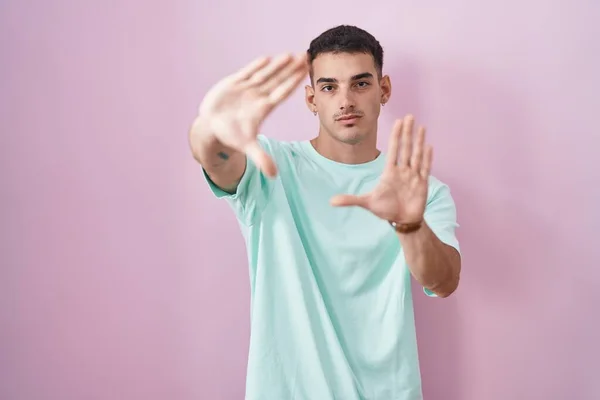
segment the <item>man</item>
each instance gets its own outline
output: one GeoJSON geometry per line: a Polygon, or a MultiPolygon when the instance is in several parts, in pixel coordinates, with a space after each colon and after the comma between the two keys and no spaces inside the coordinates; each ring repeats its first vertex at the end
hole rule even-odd
{"type": "Polygon", "coordinates": [[[189,134],[193,157],[200,163],[213,194],[228,201],[238,219],[247,244],[251,290],[251,332],[246,388],[246,400],[416,400],[422,398],[410,281],[411,274],[430,296],[447,297],[457,289],[461,267],[458,243],[454,233],[456,226],[455,206],[447,186],[429,174],[433,151],[424,144],[424,128],[413,134],[413,120],[410,115],[394,124],[386,158],[376,147],[379,111],[392,95],[390,77],[382,75],[383,51],[375,37],[357,27],[339,26],[325,32],[312,41],[306,55],[259,59],[216,84],[205,96],[189,134]],[[309,72],[311,85],[306,86],[306,105],[320,122],[318,135],[309,141],[283,142],[257,134],[262,122],[299,84],[309,72]]]}

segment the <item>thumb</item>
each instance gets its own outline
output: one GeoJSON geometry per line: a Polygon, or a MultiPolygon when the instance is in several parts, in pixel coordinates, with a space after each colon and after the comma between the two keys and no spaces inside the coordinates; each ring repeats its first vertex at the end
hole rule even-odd
{"type": "Polygon", "coordinates": [[[353,206],[366,207],[368,200],[368,195],[355,196],[357,195],[336,195],[331,198],[330,203],[333,206],[340,207],[349,206],[353,206]]]}
{"type": "Polygon", "coordinates": [[[245,146],[244,150],[246,154],[256,165],[264,174],[272,178],[277,175],[277,168],[274,161],[260,145],[257,140],[253,140],[245,146]]]}

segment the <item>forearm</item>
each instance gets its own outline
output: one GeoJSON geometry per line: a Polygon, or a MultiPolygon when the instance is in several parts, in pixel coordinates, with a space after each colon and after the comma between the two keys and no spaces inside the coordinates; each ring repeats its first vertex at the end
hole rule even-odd
{"type": "Polygon", "coordinates": [[[453,293],[458,286],[461,266],[460,254],[453,248],[442,242],[429,227],[424,221],[422,225],[417,231],[409,233],[397,233],[403,248],[407,264],[413,276],[422,286],[430,290],[440,297],[446,297],[453,293]]]}
{"type": "Polygon", "coordinates": [[[194,159],[200,164],[214,183],[225,191],[234,192],[244,172],[246,163],[245,154],[234,150],[222,144],[204,127],[201,119],[197,118],[194,122],[190,130],[189,137],[190,145],[194,159]]]}

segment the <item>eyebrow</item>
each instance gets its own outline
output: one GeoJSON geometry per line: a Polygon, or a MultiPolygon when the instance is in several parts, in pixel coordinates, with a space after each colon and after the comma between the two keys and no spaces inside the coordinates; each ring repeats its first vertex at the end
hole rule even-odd
{"type": "MultiPolygon", "coordinates": [[[[365,73],[361,73],[353,76],[351,77],[351,81],[362,79],[371,78],[374,76],[370,73],[366,72],[365,73]]],[[[333,78],[328,78],[322,77],[324,78],[319,78],[316,83],[318,84],[321,83],[337,83],[338,81],[337,79],[333,78]]]]}

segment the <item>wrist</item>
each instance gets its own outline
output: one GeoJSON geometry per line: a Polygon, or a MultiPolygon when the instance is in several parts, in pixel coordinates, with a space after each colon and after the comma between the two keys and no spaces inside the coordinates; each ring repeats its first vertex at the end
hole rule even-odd
{"type": "Polygon", "coordinates": [[[213,145],[218,142],[216,136],[209,127],[209,125],[206,119],[199,114],[195,119],[193,123],[191,134],[195,139],[199,143],[203,145],[211,144],[213,145]]]}
{"type": "Polygon", "coordinates": [[[208,124],[205,118],[199,115],[194,120],[190,134],[190,144],[194,155],[197,160],[213,159],[219,152],[233,153],[233,150],[221,143],[216,134],[213,133],[208,124]]]}
{"type": "Polygon", "coordinates": [[[421,229],[421,228],[423,224],[423,220],[418,221],[406,223],[402,223],[391,221],[389,221],[390,224],[395,231],[400,234],[407,234],[415,232],[421,229]]]}

